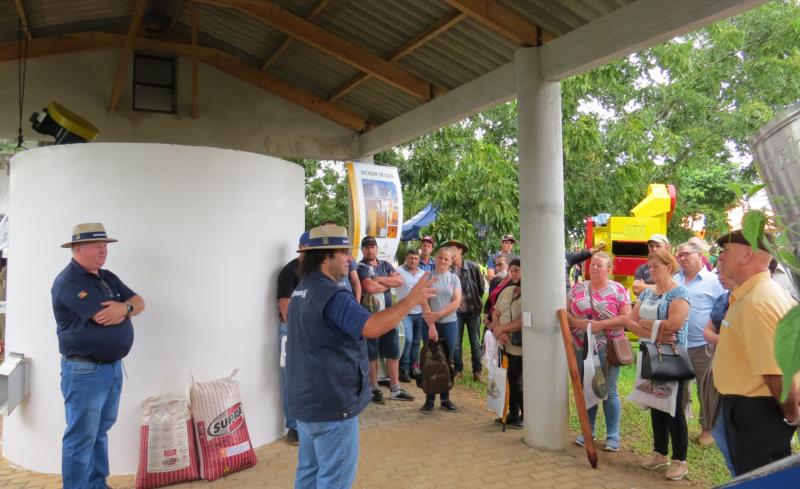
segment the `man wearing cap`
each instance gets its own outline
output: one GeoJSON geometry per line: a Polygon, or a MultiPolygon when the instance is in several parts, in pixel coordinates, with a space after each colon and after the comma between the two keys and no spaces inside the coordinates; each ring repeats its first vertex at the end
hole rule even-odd
{"type": "MultiPolygon", "coordinates": [[[[637,268],[634,273],[634,281],[632,289],[637,298],[646,288],[654,288],[654,281],[651,279],[648,264],[644,263],[637,268]]],[[[647,242],[648,254],[652,253],[659,249],[669,250],[670,243],[667,237],[662,234],[652,234],[647,242]]]]}
{"type": "MultiPolygon", "coordinates": [[[[798,386],[800,374],[796,375],[785,402],[780,402],[783,376],[774,356],[775,331],[778,322],[795,304],[787,292],[770,277],[768,269],[771,257],[762,241],[755,251],[739,230],[721,237],[717,242],[722,249],[717,265],[720,271],[733,279],[738,285],[730,293],[730,306],[721,325],[716,351],[712,366],[714,383],[722,398],[722,413],[732,463],[736,474],[742,474],[787,456],[791,455],[791,438],[800,422],[798,386]]],[[[772,237],[767,233],[764,238],[772,242],[772,237]]]]}
{"type": "Polygon", "coordinates": [[[303,250],[307,245],[309,234],[306,230],[300,237],[298,244],[298,256],[286,264],[279,273],[277,283],[277,297],[279,313],[279,341],[280,355],[284,360],[281,364],[282,404],[285,421],[285,428],[287,429],[286,440],[291,445],[299,445],[299,437],[296,427],[296,422],[288,413],[287,386],[286,378],[285,359],[286,349],[285,340],[287,336],[288,308],[292,294],[301,279],[301,266],[303,258],[303,250]]]}
{"type": "Polygon", "coordinates": [[[131,318],[144,310],[145,305],[143,299],[123,283],[115,274],[102,268],[107,258],[107,244],[118,241],[109,237],[101,223],[88,223],[74,226],[71,241],[63,244],[61,248],[71,248],[72,259],[54,280],[51,292],[61,360],[61,385],[67,423],[62,442],[62,475],[64,489],[106,488],[106,479],[109,473],[107,432],[116,421],[122,385],[122,359],[128,354],[133,344],[134,334],[131,318]]]}
{"type": "Polygon", "coordinates": [[[355,477],[359,448],[358,415],[370,401],[370,381],[366,339],[378,338],[395,327],[412,309],[434,295],[433,280],[423,279],[396,305],[371,314],[354,300],[353,296],[337,286],[337,281],[347,273],[347,257],[350,247],[347,230],[339,226],[321,226],[311,230],[302,265],[303,278],[293,293],[288,310],[287,374],[290,414],[296,419],[300,438],[295,488],[350,487],[355,477]]]}
{"type": "Polygon", "coordinates": [[[463,259],[463,254],[469,250],[466,245],[455,239],[452,239],[442,245],[453,249],[453,272],[459,277],[462,291],[461,303],[457,311],[458,334],[453,356],[453,360],[456,377],[462,375],[464,367],[462,357],[462,344],[465,325],[467,329],[471,352],[473,379],[478,381],[482,370],[481,355],[481,348],[479,335],[480,319],[485,284],[479,266],[474,262],[463,259]]]}
{"type": "Polygon", "coordinates": [[[420,257],[418,268],[426,272],[432,272],[435,267],[435,261],[432,256],[432,251],[436,241],[430,236],[424,236],[421,240],[419,252],[419,259],[420,257]]]}
{"type": "MultiPolygon", "coordinates": [[[[391,329],[379,337],[367,341],[370,368],[369,375],[372,392],[372,402],[379,404],[385,403],[383,393],[378,384],[378,357],[385,359],[387,373],[390,381],[390,400],[411,401],[415,398],[402,389],[399,382],[399,361],[401,354],[399,343],[399,332],[395,329],[391,329]]],[[[362,287],[363,294],[383,294],[384,308],[392,306],[391,288],[403,286],[403,279],[389,262],[377,259],[377,240],[371,236],[365,236],[361,242],[361,247],[363,258],[359,265],[358,272],[362,287]]]]}
{"type": "Polygon", "coordinates": [[[509,263],[515,259],[521,258],[513,252],[513,247],[517,242],[513,234],[506,234],[502,236],[501,244],[501,248],[499,252],[492,255],[490,257],[487,264],[487,279],[491,282],[495,275],[495,261],[498,257],[502,256],[506,258],[506,263],[509,263]]]}

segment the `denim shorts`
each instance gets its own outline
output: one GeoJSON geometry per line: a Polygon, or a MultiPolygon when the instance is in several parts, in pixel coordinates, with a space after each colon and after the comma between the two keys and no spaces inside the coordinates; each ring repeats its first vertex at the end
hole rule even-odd
{"type": "Polygon", "coordinates": [[[401,354],[399,346],[399,333],[396,327],[376,339],[367,339],[368,353],[368,357],[370,361],[376,360],[380,357],[387,359],[391,359],[395,360],[400,358],[401,354]]]}

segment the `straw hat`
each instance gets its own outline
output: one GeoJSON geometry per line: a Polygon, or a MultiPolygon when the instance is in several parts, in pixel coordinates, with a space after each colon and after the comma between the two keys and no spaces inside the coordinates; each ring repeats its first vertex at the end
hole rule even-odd
{"type": "Polygon", "coordinates": [[[325,250],[350,249],[351,245],[349,238],[347,228],[336,225],[324,225],[310,229],[307,242],[307,246],[298,252],[302,251],[305,252],[316,250],[325,250]]]}
{"type": "Polygon", "coordinates": [[[104,242],[108,243],[117,242],[117,239],[108,238],[104,226],[100,223],[82,223],[73,227],[71,241],[61,245],[62,248],[70,248],[75,244],[93,242],[104,242]]]}

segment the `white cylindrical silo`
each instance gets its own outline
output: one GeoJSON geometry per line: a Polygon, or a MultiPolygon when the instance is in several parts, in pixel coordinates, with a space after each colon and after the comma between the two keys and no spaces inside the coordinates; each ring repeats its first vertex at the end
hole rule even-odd
{"type": "Polygon", "coordinates": [[[135,341],[125,364],[127,370],[118,419],[109,436],[111,473],[134,473],[138,462],[139,402],[150,395],[188,387],[192,372],[198,380],[227,376],[236,367],[249,431],[255,447],[272,441],[283,435],[278,362],[276,282],[279,269],[296,254],[297,239],[304,229],[304,173],[301,167],[273,157],[231,150],[156,144],[110,144],[93,143],[39,148],[16,155],[11,162],[9,267],[6,345],[9,351],[23,353],[31,361],[31,395],[3,422],[3,453],[10,462],[41,472],[60,473],[61,439],[65,425],[63,402],[60,390],[60,360],[50,294],[53,279],[70,260],[70,250],[58,247],[69,240],[73,224],[100,221],[118,242],[110,244],[106,266],[146,300],[147,309],[134,319],[135,341]]]}

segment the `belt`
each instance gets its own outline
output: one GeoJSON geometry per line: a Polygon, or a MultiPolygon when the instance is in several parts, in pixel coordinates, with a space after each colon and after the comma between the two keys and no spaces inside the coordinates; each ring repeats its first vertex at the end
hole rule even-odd
{"type": "Polygon", "coordinates": [[[78,355],[65,355],[64,357],[66,360],[80,362],[98,364],[109,364],[114,362],[112,361],[104,361],[96,360],[91,358],[78,355]]]}

